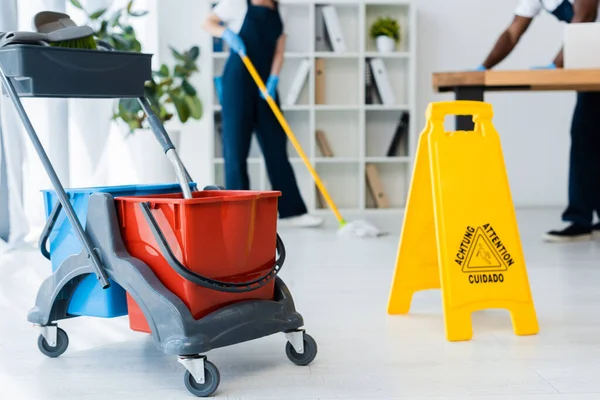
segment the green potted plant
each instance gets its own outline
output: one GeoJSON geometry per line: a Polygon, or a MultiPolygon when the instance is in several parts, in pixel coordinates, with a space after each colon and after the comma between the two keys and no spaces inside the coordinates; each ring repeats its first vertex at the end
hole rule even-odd
{"type": "MultiPolygon", "coordinates": [[[[151,105],[163,124],[171,120],[176,113],[180,122],[185,124],[190,118],[198,120],[202,117],[202,104],[196,90],[190,82],[190,78],[198,71],[197,62],[200,52],[198,46],[194,46],[182,54],[174,48],[170,48],[176,62],[172,70],[165,64],[161,65],[160,69],[153,72],[153,78],[145,84],[145,94],[151,105]]],[[[116,120],[120,119],[127,124],[130,133],[140,129],[149,129],[146,115],[143,111],[137,99],[121,99],[118,104],[118,112],[112,117],[116,120]]]]}
{"type": "MultiPolygon", "coordinates": [[[[177,147],[180,139],[180,130],[173,128],[175,116],[180,124],[186,124],[190,119],[201,120],[203,113],[203,106],[195,88],[190,82],[192,76],[199,71],[197,64],[200,51],[196,45],[184,52],[171,48],[171,52],[175,61],[173,67],[163,64],[157,71],[153,71],[153,77],[145,84],[145,94],[151,106],[167,130],[172,141],[177,147]]],[[[120,99],[113,119],[126,126],[128,132],[127,143],[140,183],[147,183],[166,182],[174,179],[173,169],[156,140],[150,128],[146,115],[143,111],[137,99],[120,99]]]]}
{"type": "Polygon", "coordinates": [[[393,52],[401,39],[400,28],[399,22],[395,19],[391,17],[379,17],[372,25],[370,29],[370,35],[376,42],[377,50],[382,53],[393,52]]]}
{"type": "Polygon", "coordinates": [[[98,9],[91,11],[83,6],[87,3],[83,0],[70,0],[71,4],[78,9],[82,11],[86,19],[85,24],[93,28],[97,39],[105,41],[117,50],[122,51],[128,51],[141,52],[142,47],[130,22],[130,18],[138,18],[147,15],[149,11],[145,11],[134,10],[135,0],[130,0],[125,7],[108,12],[113,2],[112,0],[104,1],[98,9]]]}

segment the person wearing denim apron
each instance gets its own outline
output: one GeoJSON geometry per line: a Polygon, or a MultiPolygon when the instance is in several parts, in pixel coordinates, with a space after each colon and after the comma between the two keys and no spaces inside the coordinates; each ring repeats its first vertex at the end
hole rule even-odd
{"type": "Polygon", "coordinates": [[[204,29],[216,37],[221,37],[228,45],[231,50],[220,81],[220,98],[222,106],[223,152],[225,163],[225,185],[227,190],[250,190],[247,163],[252,134],[255,132],[264,157],[267,173],[273,189],[282,193],[279,203],[279,216],[284,225],[308,227],[322,225],[322,219],[308,214],[287,154],[287,136],[244,64],[241,57],[246,56],[251,60],[266,86],[271,97],[280,105],[277,88],[285,44],[285,33],[278,2],[273,0],[220,0],[212,10],[204,25],[204,29]]]}
{"type": "MultiPolygon", "coordinates": [[[[595,234],[600,236],[600,223],[594,224],[594,212],[600,219],[600,124],[596,116],[600,109],[600,92],[578,92],[571,127],[571,141],[569,173],[568,205],[561,218],[569,224],[565,229],[549,231],[544,235],[544,239],[551,242],[559,242],[589,240],[595,234]]],[[[600,19],[600,2],[596,0],[519,0],[512,23],[500,36],[486,60],[475,70],[484,70],[493,68],[510,54],[535,17],[543,11],[549,12],[561,22],[570,23],[595,22],[600,19]]],[[[563,53],[562,48],[550,64],[533,69],[550,69],[563,68],[563,53]]]]}

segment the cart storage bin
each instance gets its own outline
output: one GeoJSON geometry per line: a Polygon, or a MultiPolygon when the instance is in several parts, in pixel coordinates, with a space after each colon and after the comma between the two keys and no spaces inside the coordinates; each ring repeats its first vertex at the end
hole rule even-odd
{"type": "Polygon", "coordinates": [[[12,82],[20,97],[103,98],[127,98],[143,96],[145,82],[151,79],[151,61],[152,55],[148,54],[131,52],[76,49],[21,44],[8,46],[0,49],[0,63],[6,75],[12,82]]]}
{"type": "MultiPolygon", "coordinates": [[[[111,280],[111,286],[106,289],[102,288],[95,275],[90,274],[81,281],[70,301],[67,313],[73,315],[111,318],[126,315],[127,311],[126,292],[117,284],[111,280]]],[[[113,197],[181,192],[181,187],[177,184],[165,184],[161,185],[135,185],[70,189],[65,190],[81,224],[85,227],[88,208],[88,199],[94,193],[99,192],[110,193],[113,197]]],[[[48,244],[53,272],[57,269],[65,259],[72,255],[79,254],[82,250],[82,246],[65,214],[62,209],[48,238],[48,244]]],[[[46,215],[48,219],[59,198],[54,190],[43,190],[46,215]]]]}
{"type": "MultiPolygon", "coordinates": [[[[185,279],[174,270],[162,253],[141,208],[141,203],[148,204],[152,215],[176,259],[188,269],[199,275],[216,280],[233,283],[245,282],[260,277],[273,268],[276,254],[278,205],[279,192],[233,191],[214,191],[193,192],[193,199],[183,199],[181,194],[159,195],[136,197],[121,197],[115,200],[121,233],[126,247],[130,255],[141,260],[152,269],[163,284],[183,301],[195,319],[199,319],[227,305],[246,300],[273,300],[275,279],[254,290],[242,293],[233,293],[202,287],[185,279]]],[[[132,330],[150,333],[149,326],[141,310],[131,297],[127,295],[130,325],[132,330]]]]}

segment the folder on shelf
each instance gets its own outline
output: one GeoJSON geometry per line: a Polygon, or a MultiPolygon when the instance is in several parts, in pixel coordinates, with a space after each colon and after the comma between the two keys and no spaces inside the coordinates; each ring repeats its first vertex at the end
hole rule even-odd
{"type": "Polygon", "coordinates": [[[392,86],[384,63],[381,58],[374,58],[370,60],[372,71],[374,77],[379,94],[383,104],[392,105],[396,103],[396,101],[392,86]]]}
{"type": "Polygon", "coordinates": [[[290,87],[286,100],[286,105],[292,105],[296,103],[298,99],[306,81],[311,67],[309,59],[304,59],[301,63],[297,70],[293,81],[290,87]]]}
{"type": "Polygon", "coordinates": [[[389,199],[385,193],[384,188],[379,175],[379,172],[376,166],[372,164],[366,164],[366,176],[368,185],[371,193],[375,201],[377,208],[389,208],[389,199]]]}
{"type": "Polygon", "coordinates": [[[223,46],[223,42],[222,38],[217,37],[213,37],[213,52],[217,53],[222,52],[223,52],[224,47],[223,46]]]}
{"type": "Polygon", "coordinates": [[[320,5],[316,5],[315,8],[315,52],[327,52],[332,50],[327,34],[324,16],[323,15],[323,10],[322,10],[324,6],[320,5]]]}
{"type": "Polygon", "coordinates": [[[378,92],[377,87],[374,82],[373,72],[370,63],[369,59],[365,59],[365,104],[381,104],[380,96],[378,92]]]}
{"type": "Polygon", "coordinates": [[[214,127],[215,131],[214,144],[215,157],[218,158],[223,157],[222,138],[222,116],[221,112],[215,112],[214,117],[214,127]]]}
{"type": "Polygon", "coordinates": [[[402,140],[407,137],[409,125],[409,112],[404,112],[401,117],[396,129],[388,150],[387,155],[388,157],[392,157],[397,156],[398,150],[399,145],[402,140]]]}
{"type": "Polygon", "coordinates": [[[326,104],[326,85],[325,81],[326,77],[325,72],[325,59],[316,59],[315,62],[315,104],[326,104]]]}
{"type": "Polygon", "coordinates": [[[339,20],[337,12],[334,6],[329,5],[322,8],[322,13],[325,21],[327,33],[329,37],[332,47],[335,52],[346,52],[346,44],[343,35],[340,21],[339,20]]]}
{"type": "Polygon", "coordinates": [[[322,157],[333,157],[334,155],[328,140],[324,131],[322,130],[316,130],[316,136],[317,144],[321,153],[322,157]]]}

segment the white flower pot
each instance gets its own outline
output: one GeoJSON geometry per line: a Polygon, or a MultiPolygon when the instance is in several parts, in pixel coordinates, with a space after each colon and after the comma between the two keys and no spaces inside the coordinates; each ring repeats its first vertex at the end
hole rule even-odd
{"type": "Polygon", "coordinates": [[[378,36],[376,39],[376,44],[377,50],[381,53],[386,53],[393,52],[395,49],[395,42],[393,38],[386,36],[378,36]]]}
{"type": "MultiPolygon", "coordinates": [[[[137,179],[131,184],[155,184],[176,183],[177,181],[175,172],[171,164],[158,141],[156,139],[153,132],[148,129],[139,129],[125,139],[127,149],[131,159],[131,163],[137,179]]],[[[180,131],[169,131],[168,134],[175,147],[178,147],[180,136],[180,131]]]]}

